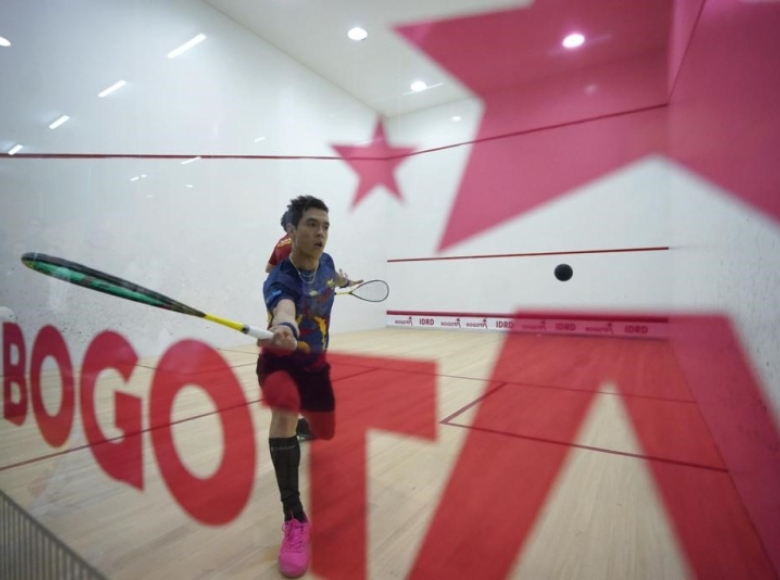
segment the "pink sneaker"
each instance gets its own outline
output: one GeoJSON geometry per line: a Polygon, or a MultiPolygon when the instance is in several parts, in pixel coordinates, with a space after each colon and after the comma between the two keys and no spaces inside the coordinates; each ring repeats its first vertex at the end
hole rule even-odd
{"type": "Polygon", "coordinates": [[[307,522],[300,522],[293,518],[285,523],[283,527],[284,537],[280,550],[278,560],[280,571],[285,577],[292,578],[296,578],[303,575],[307,572],[310,561],[310,524],[307,522]]]}

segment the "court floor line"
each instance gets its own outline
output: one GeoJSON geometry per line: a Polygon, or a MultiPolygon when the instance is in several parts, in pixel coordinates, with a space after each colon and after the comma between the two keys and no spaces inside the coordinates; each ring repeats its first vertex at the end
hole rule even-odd
{"type": "Polygon", "coordinates": [[[471,425],[465,425],[449,422],[444,424],[454,427],[458,427],[492,434],[502,436],[548,444],[556,445],[580,449],[596,452],[670,464],[723,473],[728,474],[729,470],[723,467],[720,467],[676,460],[609,449],[568,442],[523,435],[471,425]]]}
{"type": "MultiPolygon", "coordinates": [[[[171,373],[172,374],[185,374],[183,373],[178,373],[164,369],[159,369],[158,367],[154,367],[142,364],[138,364],[134,366],[136,366],[145,368],[149,370],[171,373]]],[[[230,369],[251,366],[256,366],[256,361],[251,363],[247,363],[231,365],[228,365],[230,369]]],[[[205,374],[210,372],[214,372],[214,370],[205,370],[201,372],[193,374],[192,376],[196,376],[200,374],[205,374]]]]}
{"type": "Polygon", "coordinates": [[[248,354],[246,355],[258,356],[254,353],[252,353],[240,350],[236,350],[229,348],[217,348],[218,353],[219,352],[228,352],[240,354],[248,354]]]}
{"type": "MultiPolygon", "coordinates": [[[[696,404],[696,401],[692,400],[672,399],[642,395],[636,395],[628,393],[597,390],[589,390],[528,383],[517,383],[509,381],[502,381],[499,387],[487,392],[477,399],[466,405],[442,421],[442,423],[452,420],[485,398],[493,394],[501,388],[510,386],[540,388],[547,389],[573,392],[583,394],[588,393],[607,396],[616,396],[622,398],[639,399],[681,404],[696,404]]],[[[497,381],[485,381],[488,382],[499,382],[497,381]]]]}
{"type": "Polygon", "coordinates": [[[494,388],[488,391],[481,396],[456,411],[442,420],[438,423],[448,425],[450,421],[470,408],[478,404],[483,400],[506,386],[508,385],[505,381],[494,388]]]}
{"type": "MultiPolygon", "coordinates": [[[[581,393],[592,393],[608,395],[614,395],[629,398],[645,399],[665,402],[687,404],[696,404],[695,399],[683,399],[626,393],[616,393],[598,390],[593,390],[581,389],[557,385],[532,383],[527,382],[486,378],[471,377],[436,373],[430,373],[407,369],[395,368],[391,366],[385,367],[370,367],[366,366],[365,368],[372,368],[376,370],[387,370],[405,373],[439,377],[483,382],[488,383],[499,383],[524,387],[530,387],[569,391],[581,393]]],[[[358,363],[348,363],[352,366],[363,366],[358,363]]]]}
{"type": "Polygon", "coordinates": [[[36,462],[103,445],[109,443],[142,435],[148,432],[180,424],[212,415],[224,412],[229,412],[236,409],[260,402],[262,398],[250,401],[215,410],[210,412],[192,416],[168,423],[154,426],[124,434],[120,436],[108,438],[98,443],[88,443],[57,452],[0,467],[0,472],[6,471],[13,468],[31,464],[36,462]]]}
{"type": "MultiPolygon", "coordinates": [[[[517,438],[564,445],[601,452],[647,459],[674,464],[702,468],[718,471],[729,472],[725,468],[661,458],[653,456],[638,454],[588,446],[573,443],[522,435],[470,425],[465,425],[452,422],[456,418],[472,407],[483,401],[509,385],[517,385],[517,383],[503,382],[495,388],[488,391],[473,401],[467,404],[439,422],[439,424],[477,430],[517,438]]],[[[618,392],[612,392],[592,391],[593,394],[600,394],[609,396],[632,397],[632,395],[624,395],[618,392]]],[[[670,401],[662,398],[638,396],[633,397],[638,398],[652,399],[666,402],[695,403],[695,401],[670,401]]],[[[589,391],[568,388],[567,390],[582,393],[588,393],[589,391]]],[[[542,385],[530,385],[535,387],[546,388],[542,385]]]]}
{"type": "MultiPolygon", "coordinates": [[[[110,438],[95,444],[89,443],[81,445],[64,450],[32,458],[19,462],[3,466],[0,466],[0,472],[6,471],[16,467],[20,467],[75,452],[82,451],[89,448],[96,447],[108,443],[141,435],[145,433],[213,415],[262,402],[262,398],[248,401],[227,407],[219,408],[209,412],[196,415],[168,423],[151,427],[110,438]]],[[[376,369],[371,369],[336,379],[333,382],[349,379],[369,373],[376,369]]]]}
{"type": "MultiPolygon", "coordinates": [[[[615,395],[620,397],[642,399],[685,404],[696,404],[695,399],[684,399],[625,393],[615,393],[598,390],[589,390],[557,385],[508,380],[498,380],[491,378],[483,378],[437,373],[430,373],[414,370],[391,367],[363,365],[350,361],[349,366],[365,368],[369,372],[377,370],[387,370],[404,373],[455,379],[493,383],[499,383],[504,386],[509,385],[550,389],[568,391],[581,393],[590,392],[607,395],[615,395]]],[[[239,368],[256,364],[255,362],[230,366],[230,368],[239,368]]],[[[353,374],[341,379],[359,375],[364,373],[353,374]]],[[[143,367],[152,370],[157,370],[152,367],[143,367]]],[[[453,416],[457,416],[461,412],[457,412],[453,416]]],[[[234,353],[243,351],[230,351],[234,353]]],[[[467,408],[473,405],[469,404],[467,408]]]]}
{"type": "Polygon", "coordinates": [[[696,401],[692,399],[684,399],[661,397],[657,396],[636,394],[620,392],[603,391],[598,389],[594,390],[580,389],[572,387],[568,387],[557,385],[541,384],[526,382],[516,382],[509,380],[504,382],[508,385],[548,389],[581,393],[593,393],[597,394],[618,396],[624,398],[639,399],[673,403],[684,404],[696,404],[696,401]]]}
{"type": "MultiPolygon", "coordinates": [[[[451,378],[465,380],[484,382],[490,383],[491,382],[496,382],[489,378],[483,378],[463,376],[424,372],[399,368],[395,368],[391,366],[385,367],[371,367],[380,370],[385,370],[403,373],[420,375],[447,378],[451,378]]],[[[351,366],[362,366],[362,365],[355,363],[350,363],[351,366]]],[[[416,361],[414,360],[410,362],[425,362],[423,361],[416,361]]]]}
{"type": "MultiPolygon", "coordinates": [[[[578,392],[593,392],[601,394],[615,394],[623,397],[689,404],[697,404],[693,398],[689,399],[674,398],[625,393],[615,393],[598,390],[591,391],[559,385],[549,384],[543,384],[521,381],[505,380],[489,378],[483,378],[437,373],[428,373],[415,370],[411,370],[392,367],[362,365],[357,362],[350,362],[349,366],[361,367],[376,370],[389,370],[413,374],[420,374],[431,376],[492,383],[498,382],[502,384],[528,387],[545,388],[578,392]]],[[[237,350],[225,349],[218,349],[222,351],[246,354],[252,354],[237,350]]],[[[257,364],[253,363],[240,364],[231,366],[230,368],[238,368],[257,364]]],[[[426,362],[415,359],[410,359],[414,362],[426,362]]],[[[347,356],[362,356],[359,354],[347,356]]],[[[144,367],[154,369],[153,367],[144,367]]]]}
{"type": "MultiPolygon", "coordinates": [[[[162,428],[227,411],[243,406],[261,402],[262,398],[175,421],[168,424],[151,427],[117,437],[110,438],[96,444],[86,444],[0,467],[0,472],[90,448],[96,446],[139,435],[152,430],[162,428]]],[[[438,422],[443,425],[465,428],[484,429],[450,422],[455,418],[490,395],[510,385],[566,390],[583,393],[588,392],[599,394],[627,397],[648,398],[664,401],[683,403],[696,403],[693,401],[668,399],[599,391],[587,391],[565,387],[519,383],[504,381],[475,400],[438,422]]],[[[386,367],[373,367],[365,366],[363,371],[334,379],[334,382],[345,380],[382,370],[387,370],[412,374],[480,381],[488,384],[498,382],[487,379],[479,379],[472,377],[462,377],[386,367]]],[[[497,431],[493,433],[515,437],[535,439],[531,437],[519,436],[504,432],[497,431]]],[[[628,455],[634,455],[604,450],[604,452],[628,455]]],[[[235,365],[229,368],[235,368],[248,365],[235,365]]],[[[547,441],[551,443],[566,444],[561,442],[547,441]]],[[[363,365],[354,364],[355,368],[363,365]]]]}

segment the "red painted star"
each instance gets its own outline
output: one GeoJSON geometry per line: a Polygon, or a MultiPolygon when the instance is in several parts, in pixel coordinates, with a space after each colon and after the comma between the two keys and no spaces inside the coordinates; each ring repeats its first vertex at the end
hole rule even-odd
{"type": "Polygon", "coordinates": [[[663,48],[670,41],[671,3],[648,0],[627,3],[616,0],[552,0],[517,9],[399,27],[398,32],[471,90],[484,103],[484,115],[438,250],[445,250],[648,155],[662,155],[677,161],[775,217],[780,219],[780,196],[776,195],[780,172],[776,158],[780,145],[780,116],[771,113],[780,87],[770,56],[780,50],[780,7],[746,8],[733,0],[709,0],[702,17],[708,22],[707,34],[697,34],[689,45],[686,33],[673,36],[672,54],[687,47],[681,68],[678,58],[669,70],[655,64],[650,75],[630,67],[591,81],[592,64],[575,60],[599,57],[600,51],[646,41],[663,48]],[[622,36],[565,59],[546,50],[555,39],[561,38],[570,22],[588,22],[594,36],[616,28],[622,36]],[[555,91],[529,96],[539,70],[552,71],[556,75],[555,91]],[[734,34],[727,13],[737,12],[744,21],[740,26],[751,33],[734,34]],[[606,89],[590,98],[572,96],[589,85],[606,89]],[[631,21],[637,29],[616,26],[631,21]],[[668,79],[676,79],[670,96],[668,79]],[[615,101],[615,94],[634,95],[615,101]],[[623,90],[629,85],[642,90],[623,90]],[[509,140],[495,138],[511,134],[509,140]]]}
{"type": "Polygon", "coordinates": [[[359,176],[358,188],[351,206],[353,210],[377,185],[382,185],[401,201],[403,199],[394,175],[395,168],[415,149],[410,147],[394,147],[387,144],[383,125],[381,121],[377,125],[371,142],[367,145],[331,145],[338,153],[352,168],[359,176]]]}

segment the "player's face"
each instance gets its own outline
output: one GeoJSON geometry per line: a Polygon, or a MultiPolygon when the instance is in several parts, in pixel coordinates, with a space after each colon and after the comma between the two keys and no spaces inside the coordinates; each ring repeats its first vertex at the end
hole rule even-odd
{"type": "Polygon", "coordinates": [[[294,231],[293,236],[294,242],[298,250],[306,255],[314,257],[319,257],[324,251],[328,236],[329,225],[328,214],[324,210],[316,209],[309,209],[303,215],[294,231]]]}

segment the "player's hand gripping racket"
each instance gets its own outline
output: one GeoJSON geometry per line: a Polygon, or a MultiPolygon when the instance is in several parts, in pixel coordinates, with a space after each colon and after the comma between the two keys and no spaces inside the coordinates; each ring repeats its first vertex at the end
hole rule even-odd
{"type": "Polygon", "coordinates": [[[202,318],[233,329],[258,339],[271,339],[274,333],[265,329],[223,318],[202,312],[166,296],[119,278],[67,260],[38,253],[25,253],[21,258],[23,263],[32,269],[42,273],[86,288],[144,304],[191,316],[202,318]]]}
{"type": "Polygon", "coordinates": [[[389,287],[387,283],[381,280],[372,280],[361,283],[350,290],[337,291],[336,295],[348,295],[369,302],[381,302],[387,299],[389,295],[389,287]]]}

